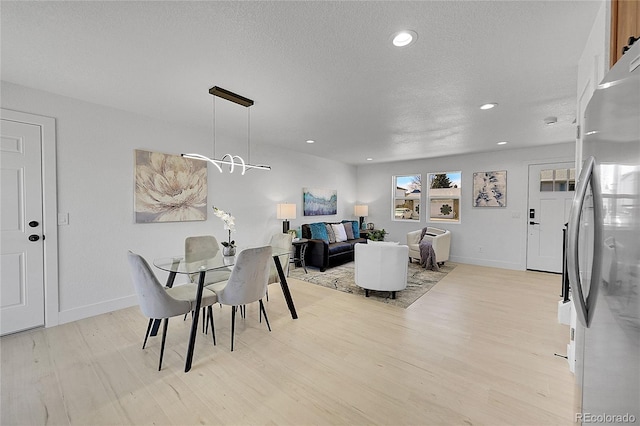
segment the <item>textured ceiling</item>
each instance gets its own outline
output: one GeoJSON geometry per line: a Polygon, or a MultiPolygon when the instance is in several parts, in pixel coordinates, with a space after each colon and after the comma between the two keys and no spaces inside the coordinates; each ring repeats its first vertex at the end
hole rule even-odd
{"type": "MultiPolygon", "coordinates": [[[[251,112],[251,144],[269,144],[354,164],[363,164],[368,156],[378,162],[545,145],[574,141],[577,64],[601,2],[595,1],[549,1],[297,2],[0,2],[1,24],[1,76],[3,80],[168,121],[212,129],[212,98],[207,89],[216,85],[255,100],[251,112]],[[403,28],[418,32],[418,41],[407,48],[393,48],[390,35],[403,28]],[[483,112],[477,107],[486,102],[499,102],[498,108],[483,112]],[[544,117],[558,116],[557,125],[544,126],[544,117]],[[500,140],[510,141],[505,147],[495,145],[500,140]],[[305,144],[306,139],[316,139],[316,144],[305,144]]],[[[216,101],[217,132],[226,133],[221,124],[247,126],[246,110],[236,111],[216,101]]]]}

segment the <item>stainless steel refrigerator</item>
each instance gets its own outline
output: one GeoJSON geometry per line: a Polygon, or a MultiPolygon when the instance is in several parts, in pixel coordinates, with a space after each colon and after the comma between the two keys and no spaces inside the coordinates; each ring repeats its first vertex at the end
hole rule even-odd
{"type": "Polygon", "coordinates": [[[638,42],[616,63],[596,90],[585,111],[583,150],[583,163],[569,219],[567,250],[567,270],[578,321],[576,329],[576,385],[579,408],[575,419],[580,423],[616,424],[625,423],[640,424],[640,42],[638,42]]]}

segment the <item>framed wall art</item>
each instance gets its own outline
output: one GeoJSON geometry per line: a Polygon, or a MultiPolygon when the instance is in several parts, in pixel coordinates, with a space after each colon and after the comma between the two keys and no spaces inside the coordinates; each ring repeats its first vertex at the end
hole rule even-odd
{"type": "Polygon", "coordinates": [[[473,207],[506,207],[507,195],[507,173],[504,169],[503,171],[475,172],[473,175],[473,207]]]}
{"type": "Polygon", "coordinates": [[[337,214],[337,190],[310,188],[303,188],[303,211],[304,216],[331,215],[337,214]]]}
{"type": "Polygon", "coordinates": [[[184,158],[180,156],[140,150],[135,150],[135,163],[134,170],[135,180],[134,203],[135,223],[198,221],[207,220],[207,163],[202,161],[184,158]]]}

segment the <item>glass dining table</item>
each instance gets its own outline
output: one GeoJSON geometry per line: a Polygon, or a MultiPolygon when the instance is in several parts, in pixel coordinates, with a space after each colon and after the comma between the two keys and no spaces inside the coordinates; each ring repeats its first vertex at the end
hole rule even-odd
{"type": "MultiPolygon", "coordinates": [[[[187,262],[184,255],[173,256],[154,259],[153,263],[157,268],[169,272],[166,284],[168,288],[172,287],[177,274],[184,274],[189,275],[198,274],[198,283],[195,308],[193,314],[189,343],[185,366],[185,373],[191,369],[194,349],[197,333],[198,323],[206,272],[232,270],[238,256],[224,256],[219,251],[214,257],[200,257],[200,260],[187,262]]],[[[290,254],[292,248],[272,247],[272,255],[279,278],[284,297],[293,319],[297,319],[298,317],[279,256],[290,254]]],[[[156,335],[161,320],[155,320],[151,332],[152,336],[156,335]]],[[[237,250],[238,254],[242,250],[237,250]]]]}

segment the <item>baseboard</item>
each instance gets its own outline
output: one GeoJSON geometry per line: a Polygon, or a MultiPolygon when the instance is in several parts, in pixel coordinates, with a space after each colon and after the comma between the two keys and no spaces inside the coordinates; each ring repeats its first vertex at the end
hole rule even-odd
{"type": "Polygon", "coordinates": [[[137,299],[135,295],[125,297],[121,298],[84,306],[64,311],[59,312],[58,318],[59,320],[59,324],[67,323],[106,313],[115,311],[137,305],[137,299]]]}
{"type": "Polygon", "coordinates": [[[450,256],[450,261],[455,263],[459,263],[490,267],[513,270],[517,270],[522,271],[526,269],[524,265],[508,262],[475,258],[469,257],[450,256]]]}

